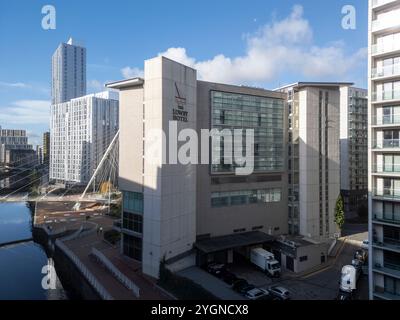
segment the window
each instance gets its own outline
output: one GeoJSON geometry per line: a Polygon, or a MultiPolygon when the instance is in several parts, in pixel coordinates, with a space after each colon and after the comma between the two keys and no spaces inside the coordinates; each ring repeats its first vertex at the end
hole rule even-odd
{"type": "Polygon", "coordinates": [[[143,213],[143,195],[142,193],[130,192],[123,192],[123,197],[124,211],[140,213],[143,213]]]}
{"type": "Polygon", "coordinates": [[[300,262],[304,262],[308,260],[308,256],[303,256],[299,258],[299,260],[300,262]]]}
{"type": "MultiPolygon", "coordinates": [[[[284,166],[283,160],[284,156],[284,101],[281,99],[212,91],[211,96],[212,127],[219,130],[228,129],[232,131],[236,129],[254,129],[254,139],[257,144],[257,148],[254,155],[254,171],[258,172],[282,170],[284,166]]],[[[221,163],[211,165],[211,173],[232,172],[239,166],[236,164],[224,164],[223,158],[223,143],[221,138],[221,146],[213,145],[212,151],[215,156],[219,154],[221,157],[221,163]]],[[[243,135],[243,146],[245,149],[245,143],[246,139],[243,135]]]]}
{"type": "Polygon", "coordinates": [[[141,238],[123,234],[123,251],[124,255],[139,261],[142,261],[142,240],[141,238]]]}
{"type": "Polygon", "coordinates": [[[139,233],[143,233],[143,217],[140,215],[127,212],[123,212],[123,228],[126,229],[139,233]]]}
{"type": "Polygon", "coordinates": [[[247,190],[236,191],[222,192],[215,192],[211,194],[211,207],[220,207],[251,204],[261,203],[280,202],[282,198],[282,192],[280,188],[275,188],[273,189],[247,190]]]}

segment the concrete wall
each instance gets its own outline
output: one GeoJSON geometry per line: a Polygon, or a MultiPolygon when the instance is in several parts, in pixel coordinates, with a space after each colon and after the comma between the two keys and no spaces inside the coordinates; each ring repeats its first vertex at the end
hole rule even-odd
{"type": "Polygon", "coordinates": [[[299,93],[299,128],[300,144],[299,148],[300,164],[299,185],[300,193],[299,197],[300,217],[300,234],[308,237],[322,240],[328,238],[338,231],[334,223],[334,209],[337,198],[340,192],[340,179],[339,120],[340,92],[337,90],[327,88],[309,87],[304,87],[299,93]],[[322,221],[320,218],[320,202],[319,195],[320,191],[319,186],[320,182],[319,173],[319,93],[320,89],[324,92],[329,91],[328,120],[328,148],[326,151],[324,146],[325,136],[325,119],[323,114],[322,129],[322,150],[323,154],[322,175],[322,196],[323,200],[322,221]],[[325,212],[325,199],[326,183],[328,186],[328,194],[329,212],[325,212]],[[329,232],[326,232],[326,215],[329,215],[329,232]],[[323,235],[320,237],[320,225],[321,221],[323,225],[323,235]],[[326,168],[325,159],[326,155],[328,158],[328,168],[326,168]],[[325,174],[328,169],[328,180],[327,182],[325,174]]]}
{"type": "MultiPolygon", "coordinates": [[[[178,108],[176,86],[181,96],[185,99],[184,110],[188,112],[188,122],[178,122],[177,127],[178,132],[186,128],[196,129],[196,90],[197,82],[195,70],[163,57],[158,57],[145,62],[145,83],[144,88],[145,120],[145,156],[143,181],[144,185],[144,219],[143,242],[143,270],[151,276],[158,277],[159,265],[163,257],[167,259],[178,255],[191,249],[195,241],[196,233],[196,166],[192,164],[185,165],[179,164],[162,164],[162,151],[155,155],[152,151],[163,150],[163,141],[159,139],[153,141],[150,137],[154,129],[165,131],[167,142],[169,138],[169,125],[173,118],[173,110],[178,108]]],[[[171,135],[171,139],[177,139],[171,135]]]]}
{"type": "Polygon", "coordinates": [[[120,126],[119,149],[119,189],[128,191],[143,193],[143,142],[143,107],[144,91],[142,87],[137,87],[126,90],[120,90],[120,117],[119,122],[120,126]]]}

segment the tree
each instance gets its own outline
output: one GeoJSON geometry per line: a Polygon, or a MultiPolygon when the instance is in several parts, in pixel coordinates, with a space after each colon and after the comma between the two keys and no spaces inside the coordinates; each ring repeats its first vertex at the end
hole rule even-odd
{"type": "Polygon", "coordinates": [[[336,202],[335,209],[335,218],[334,220],[339,229],[342,230],[342,228],[345,222],[344,207],[344,203],[343,198],[341,194],[340,193],[336,202]]]}

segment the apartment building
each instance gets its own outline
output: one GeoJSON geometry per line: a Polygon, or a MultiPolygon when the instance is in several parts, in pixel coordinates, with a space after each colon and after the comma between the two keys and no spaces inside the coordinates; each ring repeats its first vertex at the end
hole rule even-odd
{"type": "Polygon", "coordinates": [[[43,135],[42,153],[42,158],[43,162],[48,164],[50,159],[50,132],[45,132],[43,135]]]}
{"type": "Polygon", "coordinates": [[[34,155],[35,152],[32,145],[28,144],[28,138],[25,130],[2,129],[0,125],[0,165],[5,166],[10,166],[14,167],[22,165],[34,165],[35,156],[34,155]]]}
{"type": "Polygon", "coordinates": [[[104,154],[118,130],[119,120],[119,109],[118,93],[105,91],[107,92],[93,94],[74,99],[67,102],[53,105],[51,109],[50,140],[50,179],[63,184],[69,184],[80,185],[88,183],[91,177],[101,160],[104,154]]]}
{"type": "Polygon", "coordinates": [[[369,138],[368,155],[369,165],[368,172],[369,194],[369,239],[370,245],[369,266],[370,299],[400,300],[400,294],[400,137],[400,0],[369,0],[369,96],[368,117],[369,123],[368,130],[369,138]]]}
{"type": "Polygon", "coordinates": [[[339,233],[334,221],[334,212],[336,201],[340,193],[340,145],[339,141],[340,115],[340,87],[352,85],[348,83],[314,82],[298,82],[275,90],[287,93],[288,105],[288,172],[289,194],[288,206],[289,210],[289,233],[293,235],[301,235],[312,239],[316,241],[329,243],[339,233]]]}
{"type": "Polygon", "coordinates": [[[66,102],[72,99],[86,95],[86,48],[77,44],[71,37],[68,42],[60,44],[52,56],[52,105],[66,102]]]}
{"type": "Polygon", "coordinates": [[[347,86],[342,86],[340,89],[341,96],[340,109],[340,149],[341,183],[341,193],[343,197],[345,213],[347,219],[362,216],[368,216],[368,127],[368,90],[347,86]]]}
{"type": "MultiPolygon", "coordinates": [[[[237,254],[246,255],[252,246],[260,246],[271,243],[277,236],[288,233],[286,153],[287,129],[286,94],[254,88],[198,81],[196,70],[163,57],[158,57],[145,61],[144,78],[130,79],[108,84],[109,88],[120,90],[120,149],[119,186],[123,194],[122,227],[122,253],[142,263],[143,273],[158,278],[160,261],[164,260],[173,268],[179,269],[195,264],[202,265],[210,261],[232,262],[237,254]],[[248,175],[237,175],[238,165],[227,161],[225,154],[226,146],[221,142],[202,149],[195,158],[199,164],[194,161],[170,163],[175,158],[170,145],[183,146],[186,138],[179,135],[183,132],[200,138],[204,129],[208,130],[237,129],[254,129],[253,157],[255,169],[248,175]],[[152,139],[153,131],[165,133],[164,139],[152,139]],[[213,161],[216,153],[224,155],[221,161],[213,161]]],[[[206,141],[213,140],[206,136],[206,141]]]]}

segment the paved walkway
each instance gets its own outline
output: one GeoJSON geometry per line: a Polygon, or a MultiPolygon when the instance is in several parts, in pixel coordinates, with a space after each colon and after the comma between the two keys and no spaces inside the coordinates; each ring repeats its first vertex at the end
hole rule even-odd
{"type": "MultiPolygon", "coordinates": [[[[114,265],[120,271],[137,285],[140,289],[140,300],[165,300],[172,299],[156,286],[156,280],[148,278],[142,274],[140,264],[124,259],[119,253],[119,249],[110,245],[103,240],[103,236],[95,232],[82,238],[66,241],[65,244],[73,253],[77,255],[81,262],[85,265],[107,290],[114,299],[119,300],[138,300],[133,293],[119,282],[109,271],[93,258],[90,254],[93,247],[102,252],[114,265]]],[[[98,225],[103,227],[104,231],[108,230],[112,228],[113,219],[106,217],[95,217],[90,220],[98,225]]]]}
{"type": "Polygon", "coordinates": [[[244,300],[245,298],[230,288],[229,286],[219,279],[203,270],[197,267],[191,267],[176,273],[179,275],[189,279],[201,286],[206,290],[222,300],[244,300]]]}

